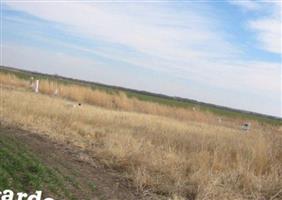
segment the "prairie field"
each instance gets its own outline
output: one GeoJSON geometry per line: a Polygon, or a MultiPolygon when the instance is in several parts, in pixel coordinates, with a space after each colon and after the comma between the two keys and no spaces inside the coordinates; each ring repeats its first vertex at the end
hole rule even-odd
{"type": "Polygon", "coordinates": [[[212,113],[198,110],[168,106],[127,97],[123,92],[113,94],[76,85],[66,85],[53,81],[44,80],[40,81],[40,93],[34,93],[30,88],[30,83],[11,74],[0,74],[1,86],[1,120],[3,124],[17,127],[47,136],[53,140],[76,146],[82,149],[92,157],[97,159],[104,165],[117,171],[120,177],[130,181],[139,192],[155,193],[170,199],[224,200],[265,199],[277,200],[282,198],[282,129],[280,125],[263,124],[252,120],[250,131],[242,131],[240,125],[245,120],[236,118],[218,116],[212,113]],[[54,89],[58,89],[58,95],[54,95],[54,89]],[[79,101],[83,106],[75,106],[79,101]]]}

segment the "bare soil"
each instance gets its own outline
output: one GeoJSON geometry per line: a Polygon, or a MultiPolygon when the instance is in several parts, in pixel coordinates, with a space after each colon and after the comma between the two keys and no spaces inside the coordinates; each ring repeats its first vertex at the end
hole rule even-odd
{"type": "Polygon", "coordinates": [[[43,163],[47,166],[57,171],[61,174],[69,179],[69,183],[65,183],[65,187],[72,193],[73,199],[85,200],[87,199],[96,200],[97,199],[118,200],[155,199],[151,195],[147,196],[137,192],[136,188],[132,187],[128,181],[119,177],[117,172],[111,169],[108,169],[94,159],[89,157],[86,153],[68,144],[63,144],[53,141],[46,137],[26,131],[14,128],[0,126],[0,134],[6,135],[13,138],[22,143],[43,163]]]}

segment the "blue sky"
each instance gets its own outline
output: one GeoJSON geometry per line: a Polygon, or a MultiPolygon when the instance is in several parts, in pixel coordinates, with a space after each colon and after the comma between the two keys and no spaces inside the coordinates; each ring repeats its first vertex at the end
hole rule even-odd
{"type": "Polygon", "coordinates": [[[281,1],[228,0],[222,1],[102,1],[15,1],[2,1],[1,7],[2,11],[2,64],[24,69],[55,74],[136,89],[195,99],[200,101],[278,116],[282,116],[281,99],[281,1]]]}

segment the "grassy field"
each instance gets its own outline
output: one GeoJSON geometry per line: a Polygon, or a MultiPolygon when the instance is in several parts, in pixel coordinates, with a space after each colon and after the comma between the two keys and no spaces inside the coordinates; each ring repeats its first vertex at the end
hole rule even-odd
{"type": "Polygon", "coordinates": [[[247,112],[233,110],[228,108],[220,107],[211,104],[207,104],[187,99],[183,99],[156,94],[146,92],[142,91],[137,91],[125,88],[123,88],[96,83],[83,81],[79,80],[62,77],[55,75],[50,75],[20,70],[6,67],[0,66],[0,70],[1,74],[11,74],[20,79],[29,82],[31,77],[49,82],[55,83],[61,85],[70,85],[81,86],[86,87],[92,90],[100,91],[105,92],[108,94],[114,94],[114,95],[122,93],[126,97],[139,100],[147,102],[157,103],[166,106],[177,108],[184,108],[190,110],[194,108],[201,111],[207,113],[211,113],[223,117],[231,117],[233,121],[235,118],[241,120],[254,120],[260,123],[266,123],[274,125],[282,125],[281,119],[263,115],[247,112]]]}
{"type": "Polygon", "coordinates": [[[239,199],[282,199],[282,128],[278,124],[258,123],[253,118],[251,130],[247,132],[240,130],[240,125],[244,119],[227,117],[223,117],[223,121],[219,123],[215,114],[209,112],[162,105],[127,97],[124,93],[111,94],[75,85],[56,85],[60,90],[60,96],[55,96],[49,91],[53,91],[55,82],[47,81],[41,81],[41,94],[34,94],[29,88],[28,83],[12,75],[2,75],[1,80],[2,87],[1,96],[1,121],[6,124],[20,127],[49,137],[53,140],[76,146],[86,151],[106,166],[116,170],[124,178],[130,180],[139,191],[149,191],[176,199],[239,199]],[[80,101],[84,102],[81,107],[75,108],[69,105],[80,101]]]}

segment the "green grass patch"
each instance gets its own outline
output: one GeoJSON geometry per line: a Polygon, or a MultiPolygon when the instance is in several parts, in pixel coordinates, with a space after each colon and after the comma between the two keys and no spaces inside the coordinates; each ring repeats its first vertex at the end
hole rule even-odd
{"type": "Polygon", "coordinates": [[[52,196],[61,199],[72,199],[72,196],[65,186],[68,180],[62,175],[45,165],[32,153],[21,143],[11,136],[0,134],[0,190],[10,189],[14,191],[22,192],[33,193],[37,190],[42,190],[44,195],[46,192],[55,196],[52,196]]]}

